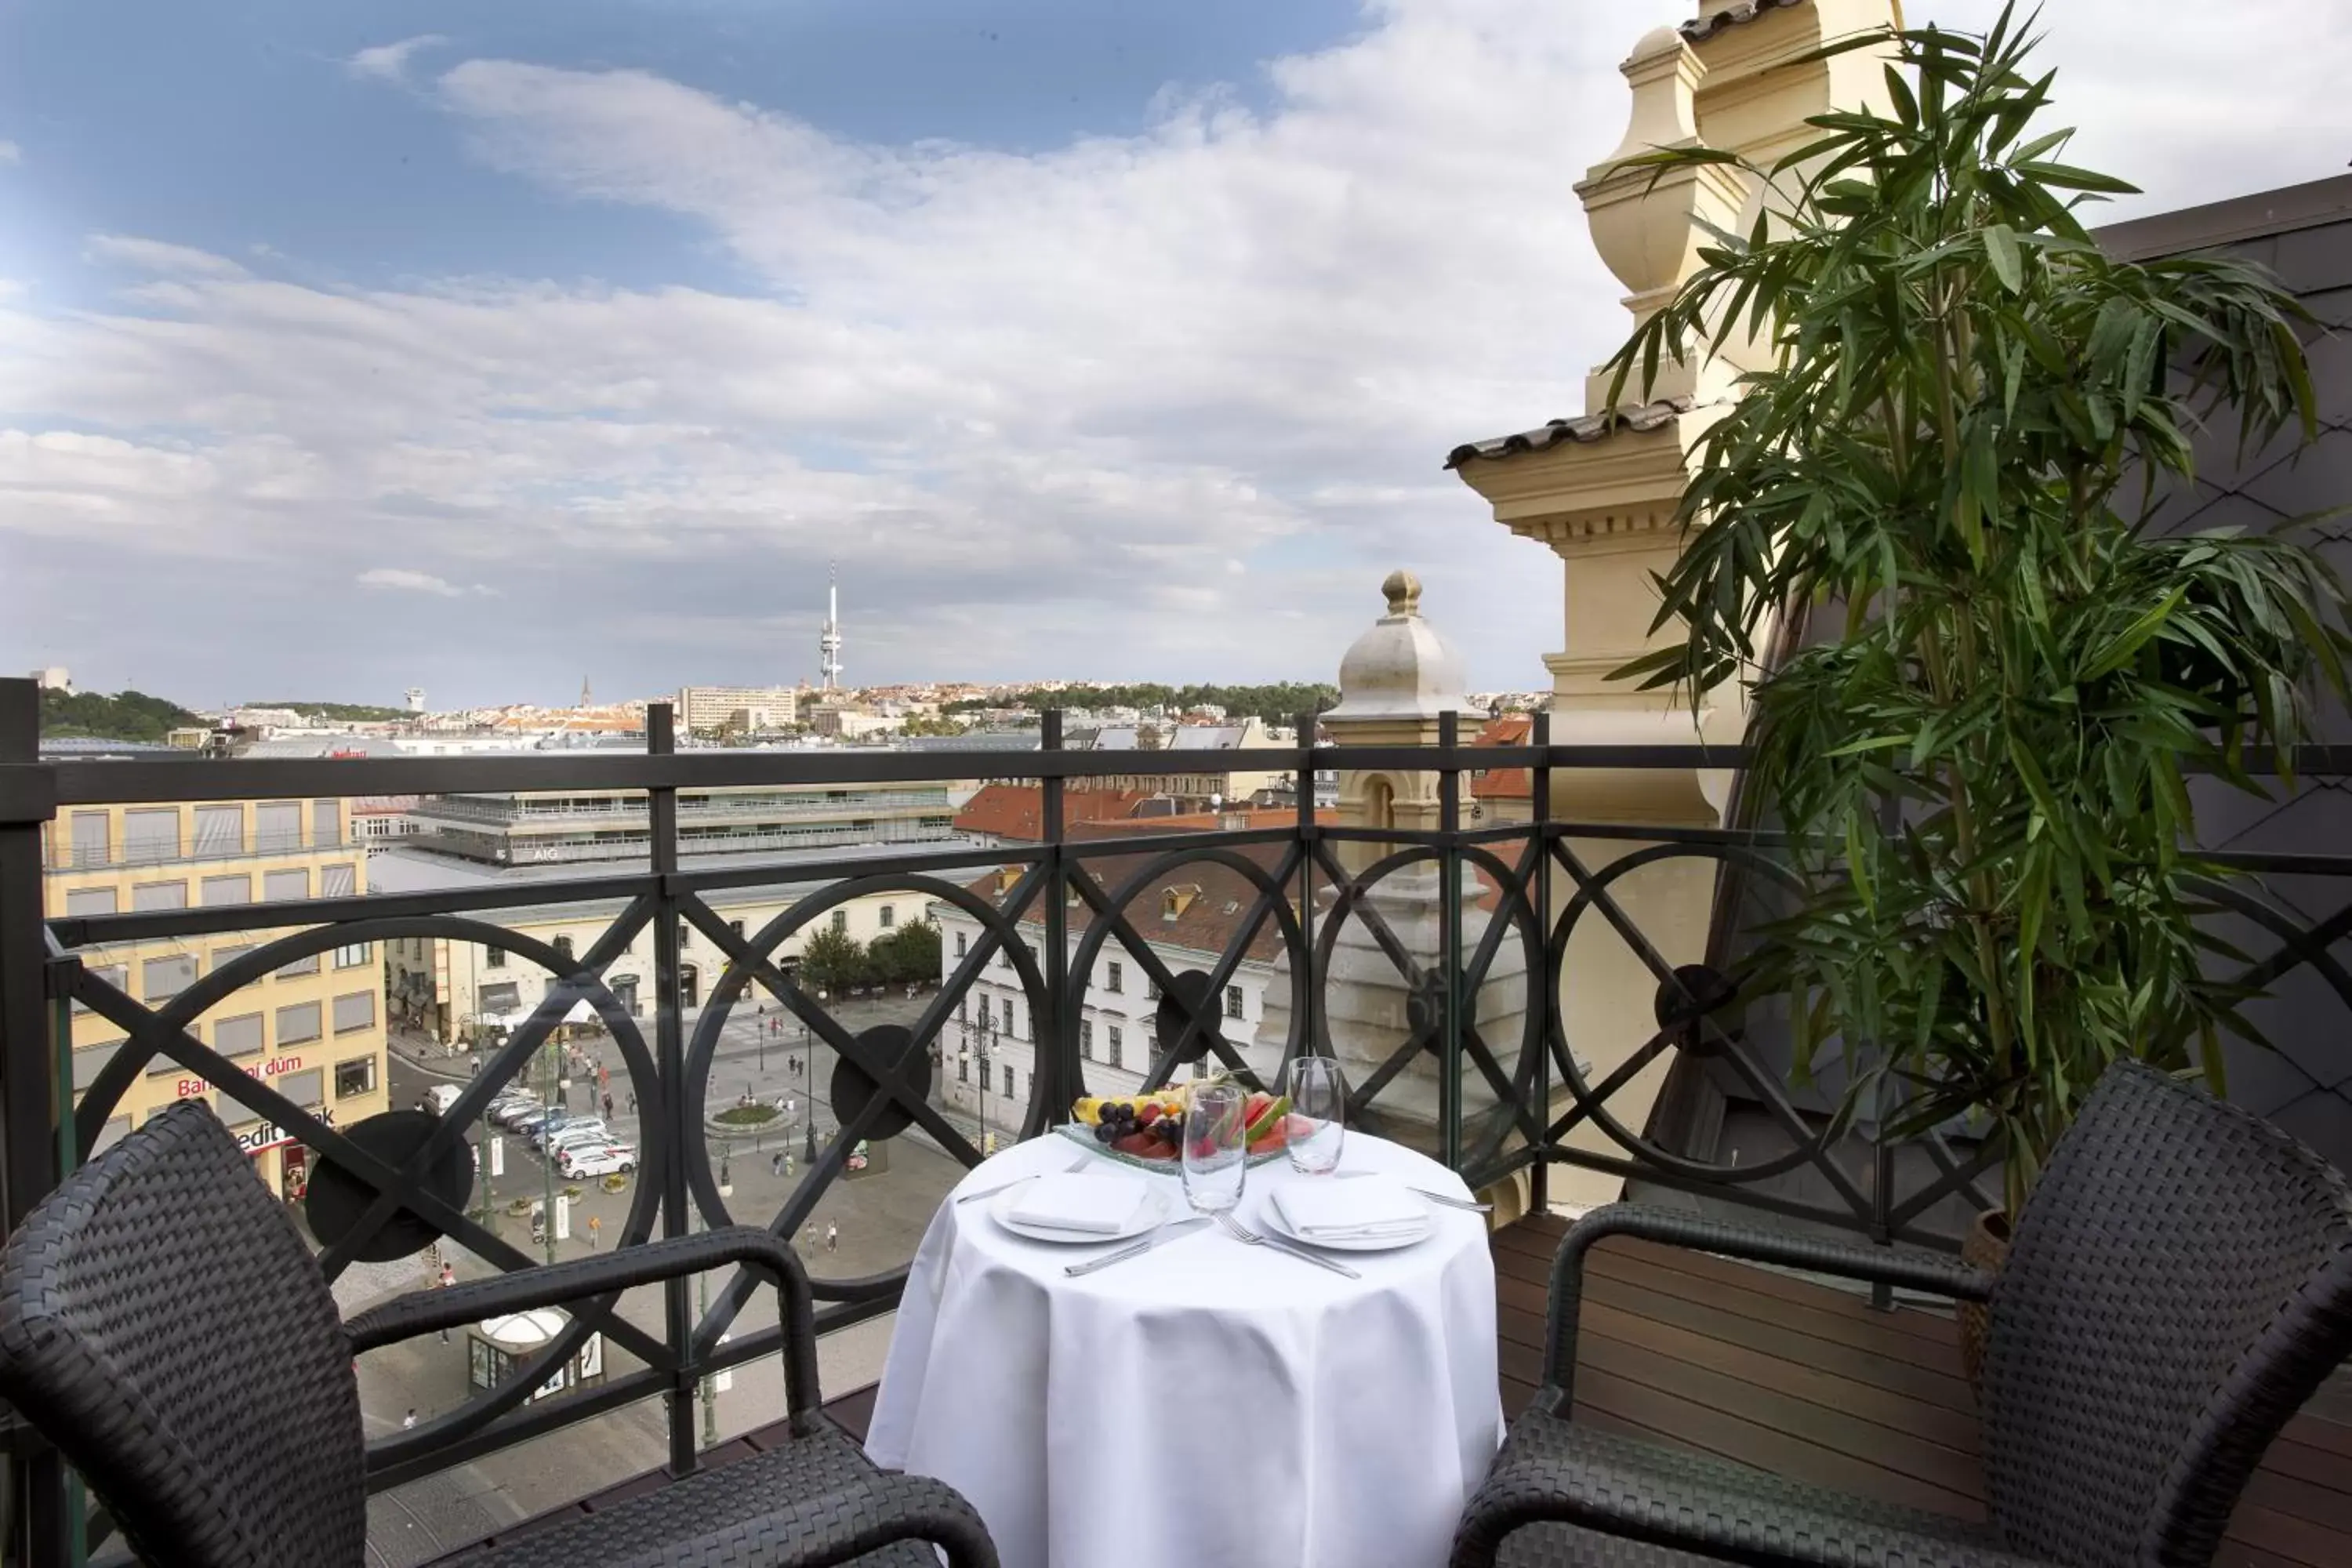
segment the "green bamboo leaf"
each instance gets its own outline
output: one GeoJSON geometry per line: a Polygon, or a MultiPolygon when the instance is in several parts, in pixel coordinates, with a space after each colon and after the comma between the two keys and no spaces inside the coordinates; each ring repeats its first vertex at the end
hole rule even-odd
{"type": "Polygon", "coordinates": [[[2139,188],[2116,177],[2062,164],[2039,161],[2021,161],[2012,164],[2014,172],[2026,175],[2044,184],[2094,193],[2119,195],[2140,195],[2139,188]]]}
{"type": "Polygon", "coordinates": [[[1982,236],[1987,258],[2002,285],[2014,294],[2022,291],[2023,280],[2017,235],[2007,225],[1996,223],[1987,227],[1982,236]]]}

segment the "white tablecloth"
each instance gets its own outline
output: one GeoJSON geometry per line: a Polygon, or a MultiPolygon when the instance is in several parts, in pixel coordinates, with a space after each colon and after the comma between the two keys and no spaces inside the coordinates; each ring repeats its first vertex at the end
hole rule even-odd
{"type": "MultiPolygon", "coordinates": [[[[1369,1568],[1443,1564],[1463,1502],[1486,1473],[1501,1440],[1493,1271],[1484,1215],[1438,1207],[1431,1237],[1401,1251],[1334,1254],[1363,1275],[1355,1281],[1204,1227],[1141,1257],[1074,1280],[1063,1266],[1107,1248],[1037,1243],[1005,1232],[986,1199],[940,1207],[913,1261],[866,1445],[877,1462],[949,1481],[978,1508],[1008,1568],[1369,1568]]],[[[1460,1181],[1435,1163],[1392,1143],[1349,1132],[1341,1170],[1381,1170],[1434,1192],[1465,1194],[1460,1181]]],[[[968,1175],[960,1192],[1069,1167],[1078,1146],[1054,1135],[1005,1151],[968,1175]]],[[[1251,1170],[1239,1217],[1263,1234],[1269,1193],[1301,1177],[1284,1159],[1251,1170]]]]}

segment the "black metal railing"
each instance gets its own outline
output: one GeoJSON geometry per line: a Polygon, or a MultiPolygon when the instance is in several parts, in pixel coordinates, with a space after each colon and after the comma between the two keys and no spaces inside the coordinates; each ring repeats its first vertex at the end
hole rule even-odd
{"type": "MultiPolygon", "coordinates": [[[[1270,828],[1073,837],[1066,793],[1135,767],[1133,754],[1065,752],[1058,714],[1046,714],[1038,752],[676,752],[667,706],[651,709],[645,753],[173,763],[37,763],[29,682],[0,682],[0,1172],[12,1226],[98,1139],[128,1089],[164,1058],[377,1191],[368,1215],[319,1251],[331,1280],[404,1208],[497,1268],[529,1268],[537,1259],[425,1178],[584,1002],[640,1110],[640,1167],[615,1246],[743,1221],[793,1237],[846,1173],[861,1144],[915,1136],[964,1166],[982,1158],[969,1121],[942,1103],[952,1024],[1002,953],[1026,1009],[1033,1070],[1019,1134],[1046,1133],[1089,1083],[1079,1024],[1108,954],[1132,967],[1125,986],[1157,994],[1147,1085],[1208,1069],[1269,1083],[1300,1052],[1341,1056],[1351,1070],[1350,1115],[1363,1127],[1420,1145],[1483,1187],[1524,1176],[1539,1207],[1555,1167],[1572,1166],[1895,1240],[1949,1245],[1928,1220],[1941,1205],[1990,1201],[1980,1184],[1999,1156],[1948,1129],[1903,1150],[1840,1137],[1705,987],[1695,952],[1667,952],[1628,911],[1628,880],[1683,861],[1711,868],[1717,901],[1759,886],[1803,894],[1772,836],[1756,831],[1555,821],[1549,808],[1558,771],[1737,769],[1742,753],[1717,747],[1554,747],[1540,717],[1527,746],[1465,748],[1449,716],[1434,747],[1320,745],[1310,717],[1293,748],[1154,754],[1163,773],[1286,773],[1297,786],[1292,820],[1270,828]],[[77,805],[570,789],[644,790],[649,835],[646,867],[612,874],[282,903],[57,918],[44,912],[41,826],[77,805]],[[487,1050],[425,1144],[394,1165],[205,1044],[192,1025],[238,989],[310,954],[423,937],[495,948],[554,982],[525,1023],[487,1050]],[[1040,842],[698,868],[680,864],[678,791],[737,785],[938,784],[971,776],[1039,781],[1040,842]],[[705,1103],[727,1022],[756,997],[835,1059],[830,1136],[774,1214],[734,1215],[705,1103]],[[877,892],[916,895],[975,931],[908,1024],[849,1030],[782,950],[847,904],[877,892]],[[1728,1163],[1659,1141],[1647,1121],[1658,1071],[1679,1055],[1730,1084],[1786,1143],[1768,1159],[1728,1163]],[[280,931],[150,1007],[79,957],[96,948],[247,931],[280,931]],[[1658,1026],[1641,1040],[1572,1040],[1565,988],[1605,931],[1619,968],[1658,992],[1658,1026]],[[1418,831],[1318,822],[1310,781],[1330,773],[1434,781],[1435,827],[1418,831]],[[499,922],[503,911],[619,902],[598,938],[576,953],[499,922]],[[1528,769],[1528,820],[1464,826],[1465,774],[1528,769]],[[822,884],[757,930],[738,934],[720,907],[730,893],[782,879],[822,884]],[[126,1038],[76,1098],[69,1008],[109,1018],[126,1038]],[[650,1033],[606,978],[648,928],[654,936],[650,1033]],[[725,963],[698,1010],[678,1005],[688,927],[725,963]],[[1234,1027],[1229,989],[1245,975],[1266,1000],[1251,1031],[1234,1027]],[[1826,1196],[1776,1189],[1793,1172],[1826,1196]]],[[[606,1310],[579,1315],[517,1375],[369,1448],[371,1486],[394,1486],[648,1398],[661,1402],[672,1469],[695,1468],[697,1389],[712,1373],[774,1355],[779,1332],[740,1317],[755,1282],[740,1271],[704,1301],[669,1283],[657,1331],[606,1310]],[[533,1403],[532,1393],[598,1331],[633,1363],[564,1398],[533,1403]]],[[[2247,971],[2258,985],[2308,968],[2352,1001],[2352,980],[2326,951],[2352,929],[2352,906],[2298,921],[2241,883],[2221,896],[2279,944],[2247,971]]],[[[17,1560],[45,1565],[70,1561],[65,1478],[33,1435],[15,1433],[17,1560]]],[[[817,1280],[821,1332],[889,1312],[906,1279],[905,1262],[873,1274],[817,1280]]],[[[2238,857],[2231,870],[2341,878],[2344,857],[2238,857]]]]}

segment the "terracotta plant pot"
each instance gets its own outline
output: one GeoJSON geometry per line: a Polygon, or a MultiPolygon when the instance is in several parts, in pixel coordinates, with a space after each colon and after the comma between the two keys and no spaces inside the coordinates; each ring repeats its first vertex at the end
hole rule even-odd
{"type": "MultiPolygon", "coordinates": [[[[1960,1255],[1963,1262],[1996,1275],[2004,1265],[2011,1244],[2009,1217],[2004,1210],[1990,1209],[1978,1214],[1966,1232],[1960,1255]]],[[[1984,1303],[1958,1302],[1957,1314],[1965,1373],[1972,1392],[1979,1390],[1989,1336],[1991,1311],[1984,1303]]]]}

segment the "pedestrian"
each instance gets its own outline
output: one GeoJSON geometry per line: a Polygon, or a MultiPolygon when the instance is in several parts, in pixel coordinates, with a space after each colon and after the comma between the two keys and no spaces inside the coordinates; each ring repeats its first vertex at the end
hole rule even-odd
{"type": "Polygon", "coordinates": [[[589,1245],[592,1250],[597,1249],[601,1234],[601,1217],[592,1215],[588,1219],[587,1227],[589,1245]]]}
{"type": "Polygon", "coordinates": [[[788,1096],[783,1099],[782,1105],[784,1115],[789,1118],[793,1112],[796,1107],[796,1100],[788,1096]]]}
{"type": "Polygon", "coordinates": [[[614,1117],[614,1097],[607,1091],[602,1096],[602,1104],[604,1116],[608,1121],[614,1117]]]}
{"type": "MultiPolygon", "coordinates": [[[[446,1289],[456,1286],[457,1280],[453,1266],[446,1262],[442,1264],[437,1284],[441,1288],[446,1289]]],[[[449,1329],[446,1326],[441,1329],[439,1335],[441,1342],[446,1343],[451,1342],[449,1329]]]]}
{"type": "Polygon", "coordinates": [[[404,1415],[401,1426],[404,1430],[413,1429],[417,1425],[417,1411],[413,1407],[409,1407],[404,1415]]]}
{"type": "Polygon", "coordinates": [[[830,1253],[836,1251],[838,1231],[837,1223],[829,1221],[826,1235],[825,1243],[826,1250],[830,1253]]]}
{"type": "Polygon", "coordinates": [[[782,1176],[783,1168],[784,1153],[780,1151],[772,1155],[772,1176],[782,1176]]]}
{"type": "Polygon", "coordinates": [[[627,1105],[629,1112],[633,1116],[636,1114],[638,1107],[637,1098],[633,1090],[627,1094],[627,1105]]]}

